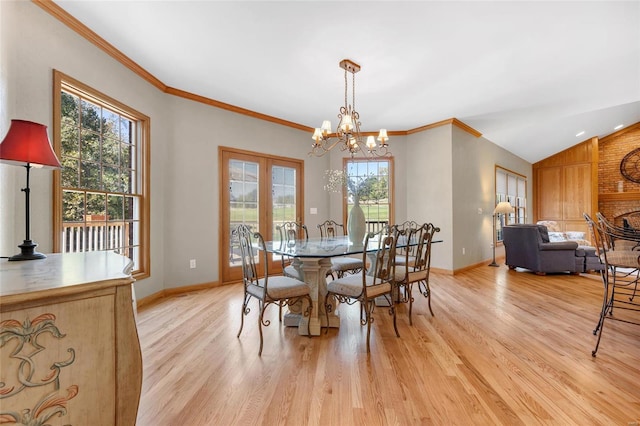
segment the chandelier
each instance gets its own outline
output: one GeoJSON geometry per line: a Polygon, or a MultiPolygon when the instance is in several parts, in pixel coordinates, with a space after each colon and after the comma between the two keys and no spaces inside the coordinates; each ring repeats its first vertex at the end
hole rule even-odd
{"type": "Polygon", "coordinates": [[[359,114],[355,108],[355,74],[362,69],[359,65],[345,58],[338,65],[344,69],[345,91],[344,106],[340,107],[338,127],[334,135],[330,120],[324,120],[320,128],[315,128],[312,138],[314,141],[309,155],[321,157],[338,145],[342,151],[349,151],[352,157],[358,152],[369,157],[379,157],[390,156],[387,143],[388,139],[387,129],[380,129],[377,139],[380,143],[376,143],[374,136],[368,135],[365,142],[360,130],[359,114]],[[348,73],[352,73],[352,104],[348,105],[348,73]]]}

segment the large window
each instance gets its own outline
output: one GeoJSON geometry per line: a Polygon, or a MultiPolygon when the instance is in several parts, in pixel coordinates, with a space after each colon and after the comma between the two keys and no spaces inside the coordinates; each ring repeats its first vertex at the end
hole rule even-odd
{"type": "Polygon", "coordinates": [[[497,229],[497,241],[502,241],[502,226],[511,223],[525,223],[527,218],[526,205],[526,196],[527,182],[526,177],[506,169],[496,166],[495,171],[495,177],[496,193],[495,204],[505,201],[508,201],[514,209],[514,213],[507,215],[500,215],[500,225],[497,229]]]}
{"type": "Polygon", "coordinates": [[[149,187],[147,173],[149,155],[148,150],[149,118],[61,73],[55,71],[54,82],[55,145],[63,170],[55,175],[56,192],[54,196],[56,230],[54,236],[56,250],[64,253],[103,250],[115,251],[134,260],[134,277],[141,278],[149,275],[149,238],[148,201],[149,187]]]}
{"type": "Polygon", "coordinates": [[[355,202],[355,192],[359,197],[359,203],[365,214],[368,232],[376,231],[385,224],[391,223],[393,219],[392,198],[392,159],[369,160],[365,159],[350,159],[345,159],[345,168],[349,180],[345,200],[344,219],[345,223],[349,213],[355,202]]]}

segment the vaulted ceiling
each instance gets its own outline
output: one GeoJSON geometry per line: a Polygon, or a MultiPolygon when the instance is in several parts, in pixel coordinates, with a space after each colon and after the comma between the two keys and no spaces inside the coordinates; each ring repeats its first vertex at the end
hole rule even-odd
{"type": "Polygon", "coordinates": [[[54,0],[60,6],[165,85],[304,126],[319,127],[323,119],[332,119],[334,127],[339,107],[344,103],[344,72],[337,64],[347,57],[363,67],[356,75],[356,105],[365,132],[385,128],[391,131],[405,131],[454,117],[482,133],[486,138],[532,163],[594,136],[612,134],[616,125],[628,126],[640,121],[640,1],[495,2],[373,1],[78,1],[54,0]]]}

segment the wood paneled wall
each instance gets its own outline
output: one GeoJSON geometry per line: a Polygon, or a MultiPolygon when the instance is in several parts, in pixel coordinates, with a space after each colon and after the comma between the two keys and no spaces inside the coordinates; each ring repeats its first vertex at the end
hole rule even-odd
{"type": "Polygon", "coordinates": [[[598,207],[598,138],[593,138],[545,159],[533,165],[533,179],[534,213],[533,222],[544,220],[552,220],[557,222],[562,231],[580,231],[589,232],[583,216],[584,211],[593,216],[598,207]]]}

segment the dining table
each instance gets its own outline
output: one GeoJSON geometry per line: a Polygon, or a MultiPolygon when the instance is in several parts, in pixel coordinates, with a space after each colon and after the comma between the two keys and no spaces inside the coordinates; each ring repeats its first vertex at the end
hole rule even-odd
{"type": "Polygon", "coordinates": [[[297,326],[301,335],[307,334],[307,322],[310,322],[308,330],[311,335],[320,335],[322,327],[339,327],[340,319],[336,312],[334,300],[327,301],[334,306],[327,318],[324,302],[327,293],[326,276],[330,273],[332,266],[331,257],[362,255],[365,250],[370,251],[377,251],[377,244],[369,243],[367,250],[362,243],[352,243],[347,236],[337,236],[329,238],[314,238],[285,241],[278,240],[265,242],[266,251],[274,254],[293,258],[292,266],[301,271],[305,282],[309,286],[312,303],[312,310],[309,316],[302,315],[302,309],[300,305],[289,306],[289,312],[284,315],[284,326],[297,326]]]}
{"type": "MultiPolygon", "coordinates": [[[[305,282],[309,286],[312,303],[312,310],[309,316],[302,315],[302,308],[301,304],[289,306],[289,312],[284,315],[284,326],[297,326],[299,334],[307,335],[307,322],[310,322],[308,328],[310,335],[320,335],[322,327],[338,328],[340,324],[340,318],[336,311],[336,302],[333,298],[327,301],[332,307],[327,317],[324,302],[327,291],[327,284],[326,277],[330,273],[332,266],[331,258],[342,256],[362,257],[365,251],[371,264],[375,259],[375,253],[378,249],[379,243],[378,239],[370,239],[366,248],[363,242],[351,242],[347,236],[336,236],[334,237],[299,239],[287,241],[278,240],[265,242],[266,251],[274,254],[293,258],[292,266],[301,271],[305,282]]],[[[410,244],[405,241],[397,241],[397,247],[404,247],[410,244]]]]}

